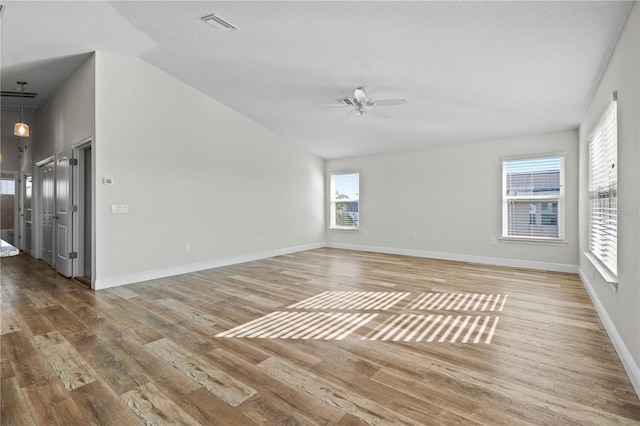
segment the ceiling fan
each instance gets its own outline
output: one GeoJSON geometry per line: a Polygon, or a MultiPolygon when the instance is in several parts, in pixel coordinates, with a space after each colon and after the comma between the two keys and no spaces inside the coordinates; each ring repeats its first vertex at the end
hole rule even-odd
{"type": "Polygon", "coordinates": [[[404,104],[408,103],[406,99],[395,99],[373,100],[368,97],[364,88],[363,87],[359,87],[354,90],[353,98],[345,97],[335,99],[336,103],[323,105],[321,106],[334,107],[352,107],[349,111],[340,118],[343,119],[355,114],[362,115],[366,113],[370,113],[387,119],[390,116],[385,112],[374,108],[381,106],[390,106],[404,104]]]}

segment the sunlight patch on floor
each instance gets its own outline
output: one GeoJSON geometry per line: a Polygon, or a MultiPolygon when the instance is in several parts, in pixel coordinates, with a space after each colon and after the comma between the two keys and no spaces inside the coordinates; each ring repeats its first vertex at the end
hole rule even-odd
{"type": "Polygon", "coordinates": [[[500,317],[489,315],[460,315],[437,313],[442,312],[502,312],[508,295],[467,293],[425,293],[413,294],[409,292],[363,292],[327,291],[289,306],[284,310],[274,312],[216,335],[216,337],[302,339],[343,340],[375,319],[379,322],[365,334],[360,336],[360,340],[373,341],[444,343],[491,343],[500,317]],[[422,310],[436,313],[422,315],[422,310]]]}

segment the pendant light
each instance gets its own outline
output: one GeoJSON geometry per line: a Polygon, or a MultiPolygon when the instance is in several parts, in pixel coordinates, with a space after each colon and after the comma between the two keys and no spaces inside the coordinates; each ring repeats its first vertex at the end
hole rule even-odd
{"type": "Polygon", "coordinates": [[[14,125],[14,135],[19,137],[23,137],[25,138],[30,136],[29,126],[24,121],[24,85],[28,84],[24,81],[20,81],[16,82],[21,86],[21,114],[20,121],[14,125]]]}

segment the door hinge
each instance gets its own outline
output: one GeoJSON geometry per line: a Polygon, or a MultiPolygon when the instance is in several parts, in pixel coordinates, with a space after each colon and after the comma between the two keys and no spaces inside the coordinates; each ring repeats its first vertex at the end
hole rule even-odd
{"type": "Polygon", "coordinates": [[[73,166],[77,166],[78,164],[78,159],[77,159],[73,158],[75,159],[70,159],[70,165],[73,166]]]}
{"type": "Polygon", "coordinates": [[[70,252],[68,258],[71,259],[77,259],[78,255],[77,252],[70,252]]]}
{"type": "Polygon", "coordinates": [[[78,212],[78,206],[76,205],[72,205],[71,208],[71,212],[78,212]]]}

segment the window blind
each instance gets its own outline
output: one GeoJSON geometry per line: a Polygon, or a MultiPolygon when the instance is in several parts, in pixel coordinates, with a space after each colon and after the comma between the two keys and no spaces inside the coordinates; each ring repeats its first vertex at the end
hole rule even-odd
{"type": "Polygon", "coordinates": [[[589,138],[589,189],[590,211],[590,232],[589,249],[593,255],[603,263],[613,274],[617,274],[617,109],[616,92],[612,96],[607,103],[594,129],[589,138]]]}
{"type": "Polygon", "coordinates": [[[331,220],[330,225],[332,228],[355,229],[359,228],[359,172],[349,172],[347,173],[336,173],[331,175],[331,204],[330,208],[331,220]]]}
{"type": "Polygon", "coordinates": [[[546,157],[503,159],[503,237],[510,237],[526,239],[564,239],[564,155],[554,155],[546,157]]]}
{"type": "Polygon", "coordinates": [[[13,177],[9,178],[2,178],[0,179],[1,187],[1,194],[6,195],[15,195],[15,181],[13,177]]]}

